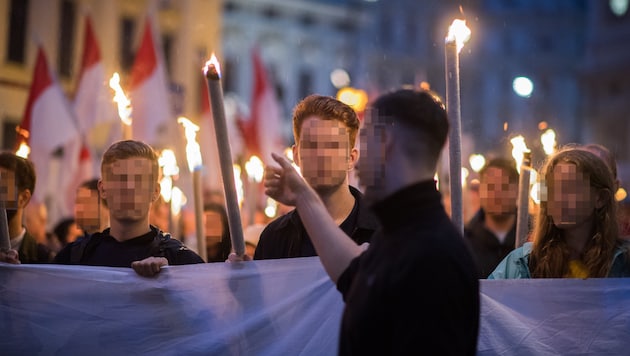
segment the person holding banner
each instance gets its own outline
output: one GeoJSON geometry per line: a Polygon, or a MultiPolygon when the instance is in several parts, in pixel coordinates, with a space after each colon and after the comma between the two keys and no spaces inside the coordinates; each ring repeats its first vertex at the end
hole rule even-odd
{"type": "Polygon", "coordinates": [[[434,177],[439,156],[446,141],[449,126],[445,109],[440,99],[432,92],[403,89],[380,96],[366,112],[361,144],[362,156],[359,173],[360,180],[365,187],[365,197],[383,227],[373,235],[369,246],[359,246],[344,233],[330,215],[316,191],[300,176],[287,159],[279,155],[272,155],[280,167],[266,167],[264,185],[269,196],[285,204],[296,207],[325,269],[343,296],[345,307],[340,331],[339,354],[410,354],[475,355],[479,327],[480,301],[476,266],[462,235],[453,224],[443,207],[434,177]]]}
{"type": "Polygon", "coordinates": [[[139,275],[149,277],[159,273],[163,266],[204,263],[200,256],[190,250],[182,243],[149,224],[149,213],[151,206],[160,196],[158,156],[150,146],[140,141],[126,140],[117,142],[110,146],[103,156],[101,166],[101,179],[98,183],[100,197],[105,199],[110,210],[110,228],[70,244],[60,251],[55,259],[55,263],[118,267],[132,267],[139,275]]]}
{"type": "Polygon", "coordinates": [[[602,159],[585,148],[577,146],[569,146],[548,157],[540,173],[546,188],[540,189],[547,192],[541,198],[541,202],[533,233],[534,239],[533,243],[528,243],[508,254],[488,278],[492,279],[519,278],[585,278],[630,277],[630,241],[620,240],[616,213],[617,205],[614,196],[615,183],[611,170],[602,159]]]}
{"type": "MultiPolygon", "coordinates": [[[[360,123],[356,112],[348,105],[332,97],[311,94],[296,105],[293,115],[293,128],[295,143],[292,148],[295,163],[300,167],[302,175],[319,196],[337,225],[358,244],[367,243],[378,226],[374,216],[363,201],[363,193],[348,184],[348,172],[353,169],[359,157],[359,153],[355,145],[360,123]]],[[[254,259],[265,259],[315,256],[316,252],[308,233],[304,229],[299,213],[293,210],[267,225],[262,232],[254,254],[254,259]]]]}
{"type": "MultiPolygon", "coordinates": [[[[11,249],[18,251],[19,262],[23,264],[51,263],[53,256],[52,251],[47,247],[36,240],[27,230],[23,225],[23,220],[25,209],[30,202],[34,191],[36,179],[36,173],[33,163],[29,160],[18,156],[11,152],[2,152],[0,155],[0,190],[3,194],[0,195],[0,200],[3,206],[6,210],[11,249]]],[[[9,254],[13,257],[13,252],[9,254]]]]}

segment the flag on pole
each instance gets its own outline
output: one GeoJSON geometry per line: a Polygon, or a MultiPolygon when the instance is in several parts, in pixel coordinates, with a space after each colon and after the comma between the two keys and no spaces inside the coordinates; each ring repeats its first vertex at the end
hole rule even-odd
{"type": "Polygon", "coordinates": [[[248,121],[239,121],[239,127],[242,132],[247,149],[250,155],[256,155],[266,164],[272,163],[271,152],[280,153],[284,151],[285,145],[282,133],[282,123],[280,106],[276,97],[274,87],[268,76],[265,68],[260,56],[258,48],[254,48],[252,52],[252,58],[254,69],[254,83],[251,108],[251,115],[248,121]]]}
{"type": "Polygon", "coordinates": [[[151,17],[147,16],[141,42],[135,58],[131,73],[130,96],[132,108],[132,126],[133,138],[151,144],[157,144],[166,132],[164,132],[169,121],[175,121],[169,99],[168,83],[163,62],[158,52],[159,44],[153,34],[151,17]]]}
{"type": "Polygon", "coordinates": [[[34,201],[46,204],[49,210],[50,221],[54,222],[56,218],[66,216],[71,214],[60,200],[60,191],[65,192],[67,187],[60,187],[59,175],[73,175],[77,167],[76,163],[63,167],[63,171],[59,168],[58,160],[53,160],[53,154],[63,147],[64,155],[71,156],[76,155],[78,151],[65,151],[67,145],[78,150],[80,146],[68,144],[80,140],[78,128],[70,105],[59,84],[49,70],[44,50],[40,45],[38,52],[30,91],[21,125],[21,134],[24,130],[29,133],[27,138],[22,134],[22,141],[26,141],[32,150],[29,157],[35,166],[37,177],[35,190],[33,196],[34,201]],[[56,168],[52,161],[57,161],[56,168]]]}

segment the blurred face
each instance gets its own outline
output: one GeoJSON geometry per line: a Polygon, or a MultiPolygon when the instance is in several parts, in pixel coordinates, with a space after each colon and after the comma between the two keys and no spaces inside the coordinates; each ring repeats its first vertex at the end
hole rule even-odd
{"type": "Polygon", "coordinates": [[[0,168],[0,208],[9,209],[13,210],[18,208],[18,190],[14,172],[1,167],[0,168]]]}
{"type": "Polygon", "coordinates": [[[76,223],[72,223],[69,227],[67,238],[67,243],[70,243],[76,241],[76,239],[82,236],[83,236],[83,232],[79,229],[79,227],[76,223]]]}
{"type": "Polygon", "coordinates": [[[98,231],[100,228],[100,204],[98,192],[85,187],[81,187],[77,190],[77,194],[75,202],[75,218],[78,226],[88,232],[98,231]]]}
{"type": "Polygon", "coordinates": [[[205,211],[203,216],[204,218],[204,230],[206,241],[206,247],[221,242],[222,237],[224,228],[222,223],[221,216],[218,212],[212,211],[205,211]]]}
{"type": "Polygon", "coordinates": [[[367,110],[365,117],[363,127],[360,131],[361,152],[361,156],[364,157],[360,162],[358,172],[360,183],[364,188],[366,199],[371,200],[377,200],[382,197],[385,186],[386,171],[385,168],[385,125],[377,122],[373,116],[375,113],[371,110],[367,110]]]}
{"type": "Polygon", "coordinates": [[[516,209],[518,190],[518,182],[510,182],[508,173],[502,169],[495,167],[488,167],[484,173],[479,186],[480,204],[486,213],[494,215],[513,214],[516,209]]]}
{"type": "Polygon", "coordinates": [[[577,226],[589,219],[594,213],[596,199],[594,190],[590,186],[590,181],[588,176],[576,168],[576,165],[569,163],[559,163],[554,168],[549,186],[547,207],[549,216],[553,219],[554,225],[559,228],[569,228],[577,226]]]}
{"type": "Polygon", "coordinates": [[[301,129],[300,138],[295,149],[294,155],[304,177],[309,184],[318,192],[330,190],[338,187],[346,182],[347,174],[351,164],[350,154],[349,131],[343,123],[335,120],[323,120],[313,115],[304,121],[301,129]]]}
{"type": "Polygon", "coordinates": [[[153,176],[151,163],[148,159],[142,158],[131,158],[129,159],[119,160],[105,166],[102,179],[99,185],[101,196],[105,199],[110,210],[110,215],[111,219],[116,219],[120,221],[138,221],[148,217],[149,211],[151,204],[157,197],[159,193],[159,185],[157,182],[157,177],[153,176]]]}

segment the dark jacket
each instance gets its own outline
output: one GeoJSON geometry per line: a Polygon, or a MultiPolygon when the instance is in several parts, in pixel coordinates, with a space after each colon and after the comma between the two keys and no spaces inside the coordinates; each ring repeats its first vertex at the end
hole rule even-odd
{"type": "MultiPolygon", "coordinates": [[[[304,257],[317,256],[316,252],[310,238],[306,232],[299,215],[295,209],[281,217],[268,224],[260,235],[260,239],[255,252],[254,259],[271,259],[297,257],[304,257]]],[[[355,206],[352,210],[357,209],[356,222],[348,224],[343,223],[341,228],[346,228],[344,231],[358,244],[369,242],[374,231],[379,227],[376,218],[364,202],[362,193],[352,186],[349,186],[351,193],[355,199],[355,206]]]]}
{"type": "Polygon", "coordinates": [[[151,225],[151,231],[145,234],[126,241],[119,242],[109,234],[110,228],[80,239],[64,247],[56,256],[54,262],[60,264],[67,264],[118,267],[130,267],[132,262],[142,260],[149,257],[165,257],[170,265],[176,265],[204,263],[203,259],[179,241],[173,238],[151,225]]]}
{"type": "Polygon", "coordinates": [[[53,253],[49,248],[44,245],[37,242],[35,238],[26,231],[20,247],[18,251],[20,263],[25,264],[35,264],[48,263],[52,262],[53,257],[53,253]]]}
{"type": "Polygon", "coordinates": [[[516,221],[513,225],[505,237],[503,242],[499,241],[496,235],[485,227],[484,223],[486,218],[484,210],[480,209],[466,226],[464,234],[477,262],[480,274],[478,278],[487,278],[490,273],[492,273],[499,263],[514,249],[515,245],[516,221]]]}
{"type": "Polygon", "coordinates": [[[475,355],[480,313],[479,284],[475,263],[462,237],[444,210],[440,194],[435,187],[435,182],[431,180],[406,187],[374,205],[374,209],[383,228],[375,233],[368,249],[352,261],[336,282],[345,302],[345,306],[340,333],[339,355],[475,355]]]}

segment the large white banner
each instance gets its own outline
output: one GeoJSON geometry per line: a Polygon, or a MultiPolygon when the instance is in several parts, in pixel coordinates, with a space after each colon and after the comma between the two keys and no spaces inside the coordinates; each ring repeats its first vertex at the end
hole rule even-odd
{"type": "MultiPolygon", "coordinates": [[[[317,257],[229,264],[223,263],[168,267],[155,278],[138,277],[132,269],[77,266],[36,265],[0,265],[0,355],[135,355],[139,354],[180,355],[334,355],[337,351],[338,332],[343,305],[341,297],[325,273],[317,257]]],[[[620,355],[630,353],[630,279],[600,279],[584,280],[564,279],[560,280],[525,280],[481,281],[482,312],[478,348],[479,355],[620,355]]],[[[410,353],[421,352],[421,345],[410,353]]]]}

